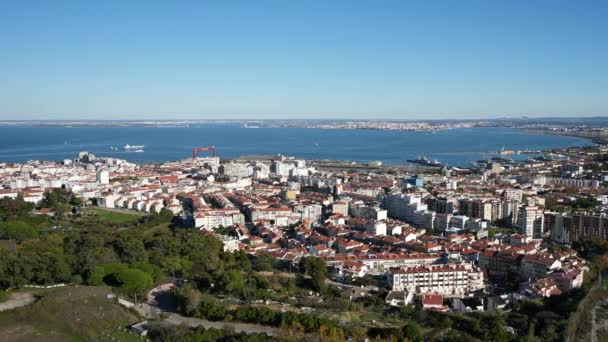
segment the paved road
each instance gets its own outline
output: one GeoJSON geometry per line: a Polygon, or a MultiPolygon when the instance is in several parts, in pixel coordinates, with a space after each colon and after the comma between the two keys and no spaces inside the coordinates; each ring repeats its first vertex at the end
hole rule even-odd
{"type": "Polygon", "coordinates": [[[25,292],[20,292],[18,293],[13,293],[7,301],[0,303],[0,312],[13,309],[31,304],[35,302],[37,298],[33,294],[25,292]]]}

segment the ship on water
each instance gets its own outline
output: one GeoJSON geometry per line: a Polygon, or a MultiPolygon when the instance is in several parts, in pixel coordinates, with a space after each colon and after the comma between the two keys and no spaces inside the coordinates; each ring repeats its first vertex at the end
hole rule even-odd
{"type": "Polygon", "coordinates": [[[131,145],[127,144],[123,146],[123,148],[124,150],[129,151],[143,150],[145,146],[143,145],[131,145]]]}
{"type": "Polygon", "coordinates": [[[516,151],[512,150],[506,150],[504,146],[500,149],[500,150],[496,152],[497,154],[502,155],[509,155],[516,154],[516,151]]]}
{"type": "Polygon", "coordinates": [[[407,160],[408,162],[422,165],[429,166],[440,167],[444,165],[437,160],[431,160],[427,158],[424,156],[419,156],[415,159],[409,160],[407,160]]]}

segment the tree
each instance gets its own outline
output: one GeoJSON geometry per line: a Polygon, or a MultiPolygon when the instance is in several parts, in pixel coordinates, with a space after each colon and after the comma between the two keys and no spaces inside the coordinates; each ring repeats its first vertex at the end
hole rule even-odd
{"type": "Polygon", "coordinates": [[[67,233],[64,239],[64,252],[75,273],[85,276],[91,272],[94,267],[100,264],[104,264],[117,261],[114,251],[106,246],[106,239],[111,238],[102,230],[96,230],[92,231],[87,231],[71,232],[67,233]]]}
{"type": "Polygon", "coordinates": [[[186,284],[178,289],[176,293],[176,297],[177,311],[187,316],[199,316],[198,309],[203,297],[202,293],[189,284],[186,284]]]}
{"type": "Polygon", "coordinates": [[[27,215],[34,207],[33,203],[26,202],[20,193],[15,199],[13,199],[6,197],[0,198],[0,219],[14,218],[27,215]]]}
{"type": "Polygon", "coordinates": [[[498,315],[483,317],[482,324],[484,328],[483,339],[485,341],[493,341],[497,342],[508,341],[508,337],[506,332],[504,328],[505,324],[504,319],[498,315]]]}
{"type": "Polygon", "coordinates": [[[0,238],[5,239],[15,239],[20,241],[30,239],[36,238],[38,235],[38,231],[33,227],[27,223],[22,221],[8,221],[6,222],[0,222],[0,238]]]}
{"type": "Polygon", "coordinates": [[[257,256],[257,257],[254,262],[253,266],[256,271],[271,271],[274,267],[275,259],[270,253],[264,252],[257,256]]]}
{"type": "Polygon", "coordinates": [[[236,295],[241,295],[245,286],[245,278],[241,272],[236,270],[232,270],[227,272],[223,272],[219,280],[218,288],[223,289],[227,292],[236,295]]]}
{"type": "Polygon", "coordinates": [[[328,273],[326,264],[324,260],[318,257],[306,257],[302,259],[300,264],[301,272],[311,277],[313,287],[316,291],[321,292],[325,289],[325,282],[328,273]]]}
{"type": "Polygon", "coordinates": [[[366,329],[360,326],[356,326],[351,329],[351,337],[353,342],[364,342],[368,340],[367,331],[366,329]]]}
{"type": "Polygon", "coordinates": [[[213,298],[207,295],[203,295],[200,302],[199,306],[200,314],[210,320],[223,320],[227,314],[225,306],[213,298]]]}
{"type": "Polygon", "coordinates": [[[345,340],[344,331],[338,327],[330,327],[322,325],[319,330],[319,333],[323,342],[340,342],[345,340]]]}
{"type": "Polygon", "coordinates": [[[170,257],[163,258],[160,263],[165,271],[169,272],[172,276],[174,275],[182,277],[186,277],[190,274],[189,272],[192,266],[192,264],[188,259],[176,256],[168,256],[170,257]]]}
{"type": "Polygon", "coordinates": [[[116,252],[122,261],[126,263],[131,263],[143,261],[147,261],[147,253],[145,249],[144,243],[133,234],[129,232],[121,235],[120,237],[113,242],[114,248],[116,252]]]}
{"type": "Polygon", "coordinates": [[[192,264],[191,271],[195,273],[212,271],[222,264],[221,256],[222,252],[222,244],[220,240],[213,236],[208,234],[201,234],[200,232],[191,230],[180,230],[177,237],[180,239],[181,254],[187,258],[192,264]]]}
{"type": "Polygon", "coordinates": [[[592,263],[591,261],[592,266],[596,268],[599,272],[604,272],[607,268],[608,270],[608,255],[597,255],[592,258],[592,263]]]}
{"type": "Polygon", "coordinates": [[[162,279],[163,275],[162,269],[158,266],[149,263],[143,262],[137,262],[132,265],[135,268],[143,271],[150,275],[153,281],[156,282],[162,279]]]}
{"type": "Polygon", "coordinates": [[[68,203],[71,196],[65,188],[56,188],[49,191],[45,192],[44,197],[40,204],[44,207],[51,208],[59,204],[64,204],[68,203]]]}
{"type": "Polygon", "coordinates": [[[419,342],[423,341],[422,333],[419,325],[414,321],[409,321],[409,322],[405,324],[402,328],[402,332],[404,336],[413,342],[419,342]]]}
{"type": "Polygon", "coordinates": [[[120,289],[130,296],[135,296],[142,293],[153,285],[152,277],[144,271],[137,269],[123,269],[115,274],[116,278],[121,284],[120,289]]]}

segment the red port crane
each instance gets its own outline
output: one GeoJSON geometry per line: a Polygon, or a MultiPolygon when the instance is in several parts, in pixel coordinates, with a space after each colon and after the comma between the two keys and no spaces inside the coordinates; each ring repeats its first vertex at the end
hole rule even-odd
{"type": "Polygon", "coordinates": [[[209,146],[207,147],[202,147],[194,148],[192,151],[192,155],[193,159],[196,159],[197,157],[197,153],[202,152],[207,152],[211,151],[213,155],[214,158],[216,149],[215,146],[209,146]]]}

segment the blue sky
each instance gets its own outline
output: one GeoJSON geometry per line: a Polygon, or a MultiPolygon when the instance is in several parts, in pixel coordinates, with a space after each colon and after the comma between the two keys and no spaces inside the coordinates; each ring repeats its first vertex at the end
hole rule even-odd
{"type": "Polygon", "coordinates": [[[516,116],[605,116],[608,110],[608,1],[528,0],[524,1],[456,0],[449,1],[359,0],[127,1],[20,1],[0,1],[0,119],[199,119],[222,118],[377,118],[410,119],[473,118],[516,116]]]}

